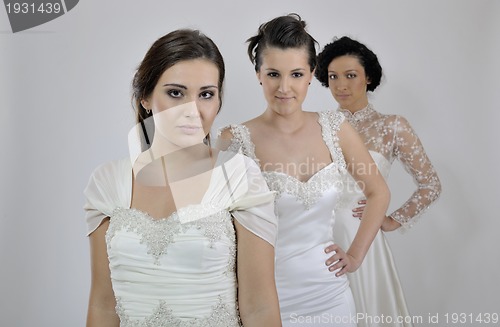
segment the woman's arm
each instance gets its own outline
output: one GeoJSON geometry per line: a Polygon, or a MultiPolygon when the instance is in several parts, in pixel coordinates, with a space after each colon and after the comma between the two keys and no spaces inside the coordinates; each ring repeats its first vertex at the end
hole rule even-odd
{"type": "Polygon", "coordinates": [[[412,226],[416,220],[431,204],[437,200],[441,192],[441,184],[437,174],[423,147],[422,143],[406,119],[400,116],[396,116],[396,120],[394,124],[395,142],[394,154],[403,165],[406,171],[411,174],[417,187],[417,189],[401,207],[388,216],[407,229],[412,226]]]}
{"type": "Polygon", "coordinates": [[[91,266],[91,286],[88,309],[87,320],[86,327],[119,327],[119,318],[115,311],[116,302],[111,282],[105,235],[109,225],[109,217],[89,236],[90,244],[91,266]]]}
{"type": "Polygon", "coordinates": [[[235,220],[235,225],[237,236],[237,267],[238,289],[238,299],[240,315],[244,326],[249,327],[255,326],[260,327],[268,327],[281,326],[281,322],[278,299],[275,283],[274,274],[274,250],[273,246],[248,230],[235,220]]]}
{"type": "MultiPolygon", "coordinates": [[[[385,218],[381,228],[384,231],[392,231],[397,229],[402,226],[406,229],[412,226],[426,209],[439,198],[441,191],[441,184],[438,176],[426,153],[420,140],[406,119],[400,116],[391,116],[392,120],[389,124],[391,130],[393,130],[393,154],[403,165],[405,169],[413,178],[417,188],[404,204],[385,218]]],[[[361,219],[366,201],[362,200],[357,203],[361,206],[353,209],[353,216],[361,219]]]]}
{"type": "Polygon", "coordinates": [[[373,240],[383,223],[390,199],[390,193],[387,184],[358,134],[347,122],[342,123],[338,133],[340,145],[347,165],[347,169],[363,192],[366,198],[366,205],[363,213],[361,222],[355,237],[346,253],[348,257],[349,261],[347,265],[341,263],[336,266],[334,265],[332,270],[344,266],[337,274],[338,276],[348,272],[352,272],[358,269],[362,262],[373,240]]]}

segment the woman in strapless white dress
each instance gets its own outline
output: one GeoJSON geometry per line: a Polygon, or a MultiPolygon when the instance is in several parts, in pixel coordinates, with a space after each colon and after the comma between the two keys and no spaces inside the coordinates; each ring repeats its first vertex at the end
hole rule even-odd
{"type": "MultiPolygon", "coordinates": [[[[382,176],[387,179],[393,160],[398,159],[413,178],[417,188],[407,201],[396,210],[385,217],[382,229],[375,238],[360,269],[348,276],[356,305],[360,318],[358,322],[359,327],[394,326],[412,326],[411,319],[390,247],[384,235],[386,231],[410,228],[427,208],[440,196],[441,186],[438,176],[419,139],[407,120],[403,116],[380,114],[368,101],[367,92],[374,91],[380,83],[382,72],[377,56],[363,44],[348,37],[342,37],[326,45],[318,57],[318,66],[315,72],[316,76],[323,86],[328,87],[339,106],[339,110],[357,131],[368,149],[382,176]]],[[[336,217],[335,240],[342,246],[348,246],[353,240],[359,227],[365,196],[350,176],[345,173],[343,184],[344,188],[336,217]]]]}
{"type": "Polygon", "coordinates": [[[211,39],[195,30],[176,30],[158,39],[146,54],[134,77],[133,88],[138,124],[129,134],[130,158],[105,163],[95,170],[85,190],[86,202],[85,206],[91,250],[92,279],[86,327],[106,326],[134,327],[187,326],[192,327],[281,326],[274,276],[274,249],[277,225],[272,194],[255,162],[244,156],[212,149],[204,141],[221,106],[221,95],[224,76],[224,64],[221,54],[211,39]]]}
{"type": "Polygon", "coordinates": [[[276,192],[276,212],[279,220],[276,250],[276,280],[283,326],[356,326],[356,311],[348,281],[345,273],[355,271],[360,265],[374,237],[380,228],[389,200],[389,193],[384,180],[379,174],[357,174],[357,167],[373,164],[371,157],[356,133],[340,113],[328,112],[306,112],[302,107],[316,64],[315,41],[305,30],[305,23],[296,14],[276,18],[260,26],[258,34],[249,39],[248,52],[253,63],[267,102],[267,108],[263,114],[242,124],[231,125],[220,130],[219,145],[244,154],[254,159],[261,169],[270,189],[276,192]],[[332,274],[325,263],[331,255],[324,252],[325,247],[336,242],[333,236],[336,217],[336,208],[342,192],[342,172],[351,171],[355,180],[364,185],[367,204],[357,238],[346,251],[334,245],[335,256],[329,264],[332,274]]]}

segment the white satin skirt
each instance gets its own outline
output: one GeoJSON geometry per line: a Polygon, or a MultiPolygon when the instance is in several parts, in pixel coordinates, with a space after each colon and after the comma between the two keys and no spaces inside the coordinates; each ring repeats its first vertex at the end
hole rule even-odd
{"type": "MultiPolygon", "coordinates": [[[[357,313],[357,323],[359,327],[380,327],[384,326],[399,327],[412,327],[411,318],[409,313],[391,250],[383,232],[379,230],[362,264],[356,272],[347,274],[353,295],[357,313]]],[[[350,245],[360,224],[360,220],[352,216],[351,208],[337,210],[334,232],[334,240],[346,250],[350,245]]]]}

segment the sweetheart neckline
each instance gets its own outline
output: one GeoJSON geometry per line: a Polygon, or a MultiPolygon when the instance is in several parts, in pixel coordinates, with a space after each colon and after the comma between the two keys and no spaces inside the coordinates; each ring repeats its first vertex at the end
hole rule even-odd
{"type": "MultiPolygon", "coordinates": [[[[199,204],[192,204],[181,208],[174,211],[168,215],[156,218],[147,212],[143,210],[136,208],[132,207],[126,208],[116,208],[115,211],[131,211],[137,214],[141,215],[145,218],[154,223],[157,223],[170,221],[174,221],[183,224],[179,217],[178,212],[181,210],[186,209],[190,207],[198,207],[204,205],[201,203],[199,204]]],[[[220,209],[219,211],[210,214],[205,217],[199,218],[201,219],[212,216],[217,213],[224,211],[224,209],[220,209]]]]}
{"type": "Polygon", "coordinates": [[[307,180],[303,181],[302,181],[296,177],[288,174],[284,172],[274,171],[262,171],[263,174],[271,174],[282,175],[295,181],[303,185],[309,184],[310,181],[316,178],[316,176],[320,174],[324,171],[327,171],[332,168],[330,167],[335,165],[336,163],[332,161],[327,165],[324,167],[320,169],[310,176],[307,180]]]}

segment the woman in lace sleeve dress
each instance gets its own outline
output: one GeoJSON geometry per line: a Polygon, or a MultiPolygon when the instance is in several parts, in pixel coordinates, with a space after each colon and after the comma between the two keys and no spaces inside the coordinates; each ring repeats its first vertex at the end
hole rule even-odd
{"type": "Polygon", "coordinates": [[[242,155],[211,149],[208,133],[220,108],[225,67],[222,56],[212,40],[197,30],[183,29],[171,32],[160,38],[152,45],[137,69],[132,84],[137,124],[129,135],[130,158],[108,162],[98,167],[92,175],[85,191],[86,201],[85,207],[91,253],[91,287],[86,326],[154,327],[171,326],[192,327],[281,326],[274,274],[274,247],[278,223],[274,213],[273,193],[269,189],[257,165],[250,159],[242,155]]]}
{"type": "MultiPolygon", "coordinates": [[[[387,179],[393,160],[398,159],[413,178],[417,187],[409,199],[393,212],[385,216],[381,231],[377,234],[361,268],[348,276],[358,312],[369,317],[379,317],[383,315],[394,320],[399,316],[410,318],[390,248],[382,231],[390,231],[410,228],[427,208],[437,199],[441,191],[441,184],[434,168],[425,152],[421,142],[407,120],[403,116],[383,114],[375,110],[368,100],[367,92],[374,91],[380,83],[382,72],[377,56],[363,44],[345,36],[326,45],[318,57],[318,65],[314,74],[324,87],[328,87],[339,106],[339,112],[343,114],[360,135],[383,177],[387,179]]],[[[366,201],[362,192],[348,175],[345,175],[344,190],[337,218],[337,223],[334,235],[337,242],[342,246],[350,244],[354,238],[360,222],[366,201]]],[[[378,323],[371,323],[366,319],[361,319],[358,326],[378,326],[378,323]]],[[[410,322],[388,324],[392,326],[411,326],[410,322]]]]}
{"type": "Polygon", "coordinates": [[[278,17],[260,26],[257,34],[248,40],[248,54],[255,68],[257,78],[262,87],[267,106],[262,114],[242,124],[232,125],[221,130],[219,141],[220,145],[242,153],[254,159],[261,169],[270,189],[276,192],[276,212],[279,220],[278,237],[276,247],[276,280],[283,326],[356,326],[356,312],[345,272],[353,272],[360,266],[371,243],[380,228],[389,200],[388,188],[383,178],[377,173],[357,174],[358,168],[374,163],[355,130],[346,122],[342,114],[329,111],[305,111],[302,107],[316,64],[315,40],[305,30],[306,23],[296,14],[278,17]],[[335,227],[335,211],[342,192],[341,173],[352,170],[352,176],[363,188],[367,201],[362,221],[355,240],[346,248],[347,252],[334,244],[331,249],[336,252],[331,261],[324,265],[331,254],[325,253],[325,247],[336,242],[331,232],[335,227]]]}

